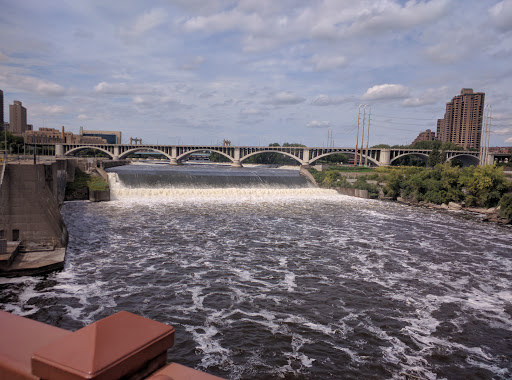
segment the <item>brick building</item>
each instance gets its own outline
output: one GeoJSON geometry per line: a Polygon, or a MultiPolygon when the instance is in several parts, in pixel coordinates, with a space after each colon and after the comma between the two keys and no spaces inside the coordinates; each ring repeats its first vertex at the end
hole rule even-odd
{"type": "Polygon", "coordinates": [[[414,144],[421,141],[434,141],[435,139],[435,132],[433,132],[429,129],[428,129],[425,131],[420,133],[412,143],[413,144],[414,144]]]}
{"type": "Polygon", "coordinates": [[[50,144],[61,143],[84,144],[107,144],[106,140],[100,137],[92,136],[75,135],[71,132],[66,132],[63,125],[61,130],[53,128],[41,128],[37,131],[26,131],[24,135],[26,145],[27,144],[50,144]]]}
{"type": "Polygon", "coordinates": [[[439,119],[437,123],[437,140],[444,142],[452,142],[467,149],[472,148],[480,149],[484,104],[485,106],[485,93],[481,92],[474,93],[472,89],[464,88],[459,95],[455,96],[451,101],[446,104],[446,111],[443,119],[439,119]]]}

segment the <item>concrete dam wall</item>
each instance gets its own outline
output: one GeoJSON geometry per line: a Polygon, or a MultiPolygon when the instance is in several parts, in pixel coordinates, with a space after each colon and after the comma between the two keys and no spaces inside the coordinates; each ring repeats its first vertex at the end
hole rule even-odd
{"type": "Polygon", "coordinates": [[[11,164],[7,165],[3,182],[0,188],[0,231],[1,237],[10,241],[20,241],[26,246],[46,244],[51,244],[57,247],[66,247],[68,236],[67,231],[60,213],[60,208],[64,199],[66,183],[74,179],[74,170],[76,166],[72,160],[60,160],[55,162],[46,164],[11,164]]]}

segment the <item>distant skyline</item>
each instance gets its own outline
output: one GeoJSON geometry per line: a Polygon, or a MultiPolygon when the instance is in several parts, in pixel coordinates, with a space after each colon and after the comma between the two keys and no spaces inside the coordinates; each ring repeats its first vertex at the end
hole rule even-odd
{"type": "Polygon", "coordinates": [[[351,1],[261,0],[230,1],[174,0],[103,2],[0,0],[0,88],[4,93],[4,109],[18,99],[27,109],[28,123],[38,127],[61,128],[78,133],[80,125],[89,130],[121,130],[124,143],[131,137],[142,137],[145,143],[176,144],[216,144],[227,138],[235,145],[267,145],[274,142],[294,142],[325,147],[330,129],[336,146],[355,145],[358,104],[372,105],[370,144],[409,144],[425,129],[436,130],[437,119],[443,118],[446,104],[465,87],[484,93],[493,110],[491,146],[512,146],[512,0],[351,1]]]}

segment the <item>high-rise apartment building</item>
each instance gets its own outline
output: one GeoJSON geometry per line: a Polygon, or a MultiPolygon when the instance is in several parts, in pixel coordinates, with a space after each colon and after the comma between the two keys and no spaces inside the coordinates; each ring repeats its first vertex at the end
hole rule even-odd
{"type": "Polygon", "coordinates": [[[439,119],[437,123],[437,139],[443,142],[452,142],[467,149],[472,148],[480,149],[483,116],[485,101],[485,93],[481,92],[474,93],[472,89],[466,88],[461,90],[461,94],[453,98],[450,102],[446,104],[446,111],[443,119],[439,119]]]}
{"type": "Polygon", "coordinates": [[[4,130],[4,103],[3,92],[0,88],[0,131],[4,130]]]}
{"type": "Polygon", "coordinates": [[[22,135],[27,129],[27,112],[26,108],[22,106],[22,102],[15,100],[13,105],[9,105],[10,122],[10,132],[16,135],[22,135]]]}

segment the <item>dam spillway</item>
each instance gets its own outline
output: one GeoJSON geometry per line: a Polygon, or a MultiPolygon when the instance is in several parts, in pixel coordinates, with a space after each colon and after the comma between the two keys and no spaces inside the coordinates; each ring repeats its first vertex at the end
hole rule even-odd
{"type": "Polygon", "coordinates": [[[333,190],[320,189],[304,176],[300,175],[298,169],[281,169],[262,167],[252,167],[236,168],[220,165],[187,165],[171,167],[167,165],[132,165],[108,169],[112,199],[158,198],[162,201],[167,201],[179,199],[185,201],[199,201],[203,199],[228,199],[232,201],[243,201],[249,199],[258,200],[278,198],[314,197],[335,194],[333,190]]]}

